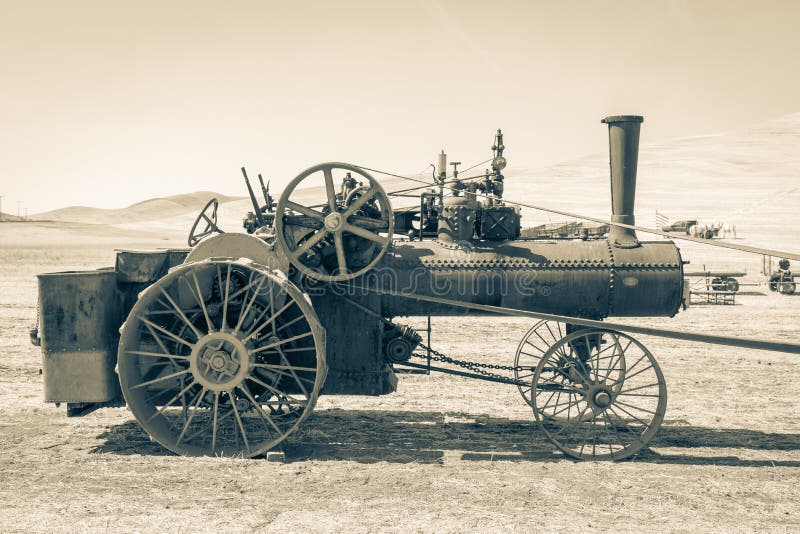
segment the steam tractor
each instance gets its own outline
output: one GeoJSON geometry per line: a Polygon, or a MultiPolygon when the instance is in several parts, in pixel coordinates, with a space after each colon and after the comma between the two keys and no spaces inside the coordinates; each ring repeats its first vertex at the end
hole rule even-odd
{"type": "MultiPolygon", "coordinates": [[[[308,419],[320,394],[381,395],[392,393],[398,384],[395,369],[414,367],[516,384],[543,432],[566,454],[579,459],[623,459],[640,451],[660,428],[665,412],[667,395],[663,374],[652,354],[636,338],[598,321],[611,317],[671,317],[682,305],[683,274],[681,254],[672,241],[640,241],[632,227],[641,116],[612,116],[603,120],[609,131],[612,212],[610,233],[595,239],[520,239],[520,206],[503,198],[504,143],[500,130],[495,137],[490,170],[467,179],[447,172],[447,156],[441,153],[433,182],[424,184],[416,205],[393,210],[391,197],[366,168],[344,163],[324,163],[307,169],[289,183],[275,205],[261,181],[265,204],[259,203],[244,173],[254,211],[245,217],[245,233],[220,233],[214,199],[202,210],[189,236],[190,249],[117,252],[115,266],[92,271],[39,274],[39,325],[33,337],[42,346],[45,401],[66,404],[68,416],[82,415],[101,407],[126,405],[151,438],[177,454],[254,457],[278,446],[308,419]],[[509,314],[540,318],[520,343],[510,377],[432,366],[430,361],[463,364],[431,349],[417,332],[397,320],[405,316],[479,315],[509,314]]],[[[461,366],[474,371],[480,363],[461,366]]]]}

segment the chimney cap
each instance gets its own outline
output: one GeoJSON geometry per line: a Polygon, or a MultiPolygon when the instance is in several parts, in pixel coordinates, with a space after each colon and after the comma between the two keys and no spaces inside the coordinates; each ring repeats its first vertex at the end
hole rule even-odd
{"type": "Polygon", "coordinates": [[[643,123],[643,117],[638,115],[619,115],[617,116],[608,116],[601,120],[601,123],[611,124],[621,122],[628,122],[643,123]]]}

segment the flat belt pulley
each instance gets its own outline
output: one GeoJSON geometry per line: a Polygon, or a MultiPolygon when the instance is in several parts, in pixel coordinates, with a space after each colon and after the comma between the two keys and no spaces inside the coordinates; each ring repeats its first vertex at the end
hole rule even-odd
{"type": "Polygon", "coordinates": [[[321,281],[343,281],[350,280],[369,271],[379,262],[390,246],[394,225],[394,218],[388,195],[373,177],[360,167],[344,163],[324,163],[305,170],[285,188],[276,208],[276,235],[277,241],[293,266],[310,278],[321,281]],[[318,205],[300,199],[295,190],[301,187],[308,191],[320,177],[322,181],[320,190],[324,192],[324,198],[318,205]],[[353,181],[353,173],[365,178],[368,183],[348,193],[345,184],[353,181]],[[334,180],[346,171],[340,193],[336,192],[334,180]]]}

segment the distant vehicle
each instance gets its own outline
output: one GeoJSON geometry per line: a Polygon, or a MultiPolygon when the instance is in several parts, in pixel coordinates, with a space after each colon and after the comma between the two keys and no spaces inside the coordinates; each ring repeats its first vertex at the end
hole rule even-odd
{"type": "Polygon", "coordinates": [[[791,295],[795,293],[797,285],[794,278],[797,276],[790,271],[790,263],[788,259],[781,259],[779,262],[779,270],[776,272],[771,274],[768,285],[771,291],[786,295],[791,295]]]}
{"type": "Polygon", "coordinates": [[[669,232],[682,232],[688,235],[690,234],[690,228],[698,224],[698,220],[679,220],[663,227],[662,226],[662,231],[669,232]]]}

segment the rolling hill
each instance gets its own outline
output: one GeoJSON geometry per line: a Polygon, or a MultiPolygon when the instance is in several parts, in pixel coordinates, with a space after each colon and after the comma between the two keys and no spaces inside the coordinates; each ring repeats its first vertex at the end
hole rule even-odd
{"type": "Polygon", "coordinates": [[[221,203],[229,202],[238,200],[243,197],[226,196],[207,191],[196,192],[146,200],[121,209],[105,209],[83,206],[72,206],[52,211],[35,214],[32,218],[42,220],[85,223],[94,224],[125,224],[167,219],[173,216],[189,212],[195,214],[213,197],[217,197],[221,203]]]}

